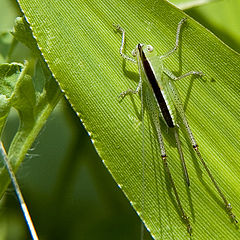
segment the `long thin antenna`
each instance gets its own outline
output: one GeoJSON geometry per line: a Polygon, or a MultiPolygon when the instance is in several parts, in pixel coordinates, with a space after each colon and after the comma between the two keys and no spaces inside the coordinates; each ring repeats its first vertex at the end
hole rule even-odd
{"type": "Polygon", "coordinates": [[[30,215],[26,204],[25,202],[19,186],[17,180],[10,163],[8,159],[7,154],[4,147],[2,143],[2,141],[0,141],[0,150],[3,157],[4,163],[6,167],[10,177],[11,181],[13,185],[18,199],[20,204],[27,224],[31,235],[33,240],[37,240],[39,239],[38,237],[34,226],[30,215]]]}

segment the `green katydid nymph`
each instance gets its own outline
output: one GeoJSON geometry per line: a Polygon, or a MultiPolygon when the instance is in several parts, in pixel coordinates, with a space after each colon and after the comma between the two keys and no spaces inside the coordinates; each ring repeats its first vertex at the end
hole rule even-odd
{"type": "Polygon", "coordinates": [[[125,59],[138,64],[138,67],[140,79],[136,90],[129,89],[121,93],[120,97],[123,98],[129,94],[141,93],[142,106],[144,104],[147,106],[144,106],[150,117],[156,132],[163,162],[164,167],[167,174],[176,199],[177,205],[181,213],[182,218],[187,227],[187,230],[191,235],[192,229],[189,218],[183,208],[177,189],[168,164],[167,157],[160,127],[160,116],[169,128],[173,129],[177,147],[181,161],[187,186],[190,186],[190,182],[187,169],[184,158],[178,133],[177,115],[180,118],[185,128],[192,146],[198,158],[202,164],[216,189],[224,204],[227,212],[234,222],[237,223],[236,217],[232,212],[232,208],[226,197],[220,188],[205,162],[199,150],[199,148],[188,123],[180,96],[174,82],[191,75],[203,76],[204,74],[199,71],[191,71],[178,77],[164,67],[164,59],[168,58],[178,49],[179,43],[179,39],[181,28],[187,19],[185,18],[179,22],[177,29],[175,45],[173,48],[164,55],[158,56],[154,49],[151,45],[138,44],[132,53],[133,57],[128,56],[123,53],[125,42],[125,31],[119,26],[115,26],[117,30],[122,33],[122,40],[120,48],[120,55],[125,59]]]}

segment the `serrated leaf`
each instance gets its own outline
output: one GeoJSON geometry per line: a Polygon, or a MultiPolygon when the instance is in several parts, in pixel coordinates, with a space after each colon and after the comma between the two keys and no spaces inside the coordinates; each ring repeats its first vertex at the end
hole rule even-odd
{"type": "MultiPolygon", "coordinates": [[[[127,32],[127,54],[140,42],[153,45],[161,55],[174,46],[177,23],[187,15],[163,1],[126,1],[104,0],[95,2],[75,1],[33,1],[19,0],[20,5],[32,29],[39,46],[50,68],[73,107],[82,120],[100,156],[118,184],[122,189],[135,209],[140,214],[147,227],[155,239],[190,239],[183,223],[170,186],[164,171],[155,137],[147,118],[144,123],[148,131],[144,131],[144,189],[143,184],[143,143],[142,122],[138,112],[141,107],[139,98],[127,98],[119,103],[118,97],[120,93],[130,87],[135,88],[138,80],[137,66],[123,61],[118,52],[121,40],[121,36],[113,30],[112,24],[120,24],[127,32]]],[[[238,133],[240,128],[238,107],[239,99],[239,71],[240,57],[206,29],[188,16],[188,23],[182,31],[181,44],[178,54],[166,60],[166,66],[177,75],[193,70],[201,70],[207,75],[203,80],[186,79],[177,84],[183,99],[188,120],[205,159],[217,181],[233,206],[233,211],[239,219],[240,214],[238,200],[240,190],[239,173],[239,150],[240,146],[238,133]]],[[[185,209],[190,217],[194,239],[236,239],[240,237],[240,233],[231,222],[218,195],[202,167],[195,156],[184,131],[180,135],[190,177],[191,185],[190,189],[186,187],[177,150],[173,138],[164,127],[163,131],[170,167],[185,209]]]]}

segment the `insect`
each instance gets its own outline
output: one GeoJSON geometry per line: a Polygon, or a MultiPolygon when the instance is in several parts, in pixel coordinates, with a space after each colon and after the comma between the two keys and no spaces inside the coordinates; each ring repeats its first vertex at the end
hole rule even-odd
{"type": "Polygon", "coordinates": [[[125,31],[119,25],[115,26],[118,31],[122,33],[122,39],[120,49],[120,55],[125,59],[138,64],[138,68],[140,79],[136,90],[129,89],[121,93],[119,97],[123,98],[127,95],[141,93],[141,98],[142,104],[145,104],[146,109],[148,112],[156,131],[161,153],[161,156],[165,170],[167,174],[176,199],[177,204],[180,210],[182,218],[187,227],[187,230],[191,236],[192,229],[189,218],[184,210],[173,178],[168,163],[160,126],[160,115],[169,129],[173,129],[177,147],[181,161],[187,185],[190,186],[190,183],[187,169],[182,150],[178,132],[177,116],[180,118],[187,131],[190,142],[198,158],[202,164],[216,189],[223,201],[227,212],[233,221],[237,224],[237,219],[233,213],[231,205],[223,193],[209,169],[199,150],[199,148],[188,123],[180,96],[174,82],[191,75],[203,76],[204,74],[199,71],[190,71],[178,77],[176,76],[164,66],[164,60],[172,55],[178,49],[180,32],[183,25],[188,19],[184,18],[178,23],[175,45],[172,49],[163,55],[158,56],[154,49],[151,45],[146,45],[139,43],[133,51],[132,54],[134,58],[124,54],[123,52],[125,44],[125,31]]]}

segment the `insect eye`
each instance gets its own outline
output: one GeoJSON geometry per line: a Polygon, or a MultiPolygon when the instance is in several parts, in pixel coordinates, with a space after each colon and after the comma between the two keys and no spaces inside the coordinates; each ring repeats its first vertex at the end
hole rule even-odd
{"type": "Polygon", "coordinates": [[[147,45],[147,50],[150,52],[152,52],[154,48],[150,45],[147,45]]]}
{"type": "Polygon", "coordinates": [[[135,48],[132,52],[132,56],[135,57],[136,57],[136,50],[135,48]]]}

